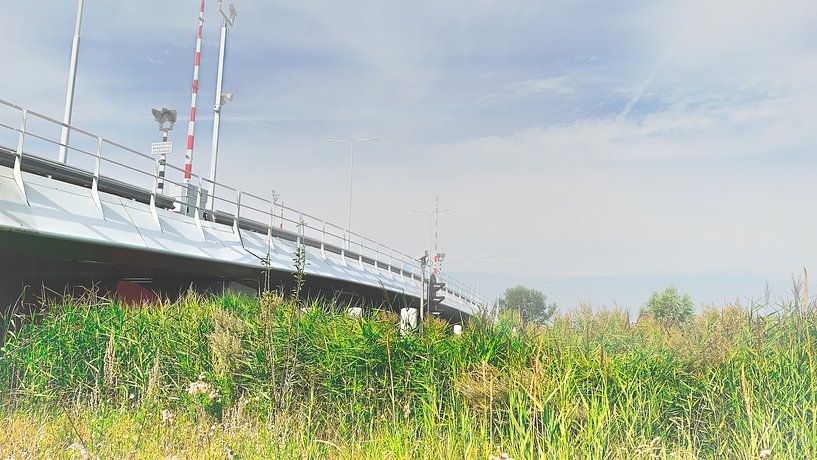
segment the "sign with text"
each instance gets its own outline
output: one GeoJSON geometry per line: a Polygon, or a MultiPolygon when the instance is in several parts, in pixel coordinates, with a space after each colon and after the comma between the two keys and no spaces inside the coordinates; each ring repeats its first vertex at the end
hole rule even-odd
{"type": "Polygon", "coordinates": [[[151,144],[151,155],[169,155],[172,151],[172,142],[159,142],[151,144]]]}

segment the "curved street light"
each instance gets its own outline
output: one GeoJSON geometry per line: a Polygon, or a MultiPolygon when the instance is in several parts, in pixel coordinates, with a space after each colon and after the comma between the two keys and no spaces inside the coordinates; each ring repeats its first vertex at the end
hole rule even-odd
{"type": "MultiPolygon", "coordinates": [[[[68,83],[66,97],[63,121],[64,125],[70,125],[71,122],[76,78],[77,65],[80,41],[80,37],[84,0],[78,0],[76,21],[75,26],[75,32],[73,37],[71,57],[70,59],[68,83]]],[[[68,147],[70,130],[68,126],[63,126],[61,132],[60,144],[58,157],[58,161],[64,164],[67,160],[68,147]]]]}
{"type": "Polygon", "coordinates": [[[237,13],[234,5],[229,4],[229,13],[225,13],[222,7],[223,3],[222,0],[216,0],[220,13],[224,20],[221,29],[219,59],[216,90],[215,94],[213,135],[209,181],[210,185],[208,208],[213,211],[215,199],[214,199],[216,184],[217,164],[220,122],[220,114],[222,106],[233,100],[234,94],[222,92],[223,75],[226,47],[227,32],[228,26],[233,26],[237,13]]]}
{"type": "Polygon", "coordinates": [[[368,137],[370,138],[350,139],[325,139],[326,142],[337,143],[346,143],[349,148],[349,200],[347,226],[347,235],[348,235],[346,243],[348,248],[349,241],[351,238],[351,228],[352,206],[352,196],[353,174],[353,145],[358,143],[381,140],[381,137],[368,137]]]}

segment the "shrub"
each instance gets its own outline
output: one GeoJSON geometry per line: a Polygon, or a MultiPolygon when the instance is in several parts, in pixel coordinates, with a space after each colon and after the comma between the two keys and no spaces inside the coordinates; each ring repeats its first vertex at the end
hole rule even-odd
{"type": "Polygon", "coordinates": [[[642,314],[648,314],[663,325],[669,327],[674,327],[687,322],[692,318],[694,308],[692,298],[687,294],[681,295],[675,287],[670,286],[660,293],[654,292],[651,296],[642,310],[642,314]]]}

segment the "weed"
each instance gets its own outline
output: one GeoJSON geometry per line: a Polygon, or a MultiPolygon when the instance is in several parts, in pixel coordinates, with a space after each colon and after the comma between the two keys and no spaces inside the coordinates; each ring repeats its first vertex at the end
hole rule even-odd
{"type": "Polygon", "coordinates": [[[554,316],[550,324],[516,329],[513,321],[472,320],[458,337],[444,323],[428,319],[421,334],[398,335],[394,314],[381,313],[351,319],[340,309],[319,301],[308,302],[267,292],[259,298],[231,296],[208,297],[189,293],[177,301],[130,308],[108,300],[66,298],[33,317],[4,318],[5,339],[0,362],[0,458],[77,458],[80,446],[93,457],[202,458],[276,458],[486,458],[490,456],[519,458],[817,458],[817,319],[803,291],[771,315],[737,305],[709,309],[673,328],[645,315],[633,324],[625,310],[583,310],[554,316]]]}

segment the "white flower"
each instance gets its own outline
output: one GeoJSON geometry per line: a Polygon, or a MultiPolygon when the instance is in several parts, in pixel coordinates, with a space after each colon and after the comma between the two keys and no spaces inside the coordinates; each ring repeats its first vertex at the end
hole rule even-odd
{"type": "Polygon", "coordinates": [[[765,450],[761,450],[759,454],[760,459],[765,459],[770,457],[771,455],[771,449],[763,449],[765,450]]]}
{"type": "Polygon", "coordinates": [[[197,381],[191,382],[187,390],[188,393],[193,396],[201,395],[205,396],[211,400],[215,399],[218,395],[218,391],[212,387],[209,383],[198,380],[197,381]]]}

